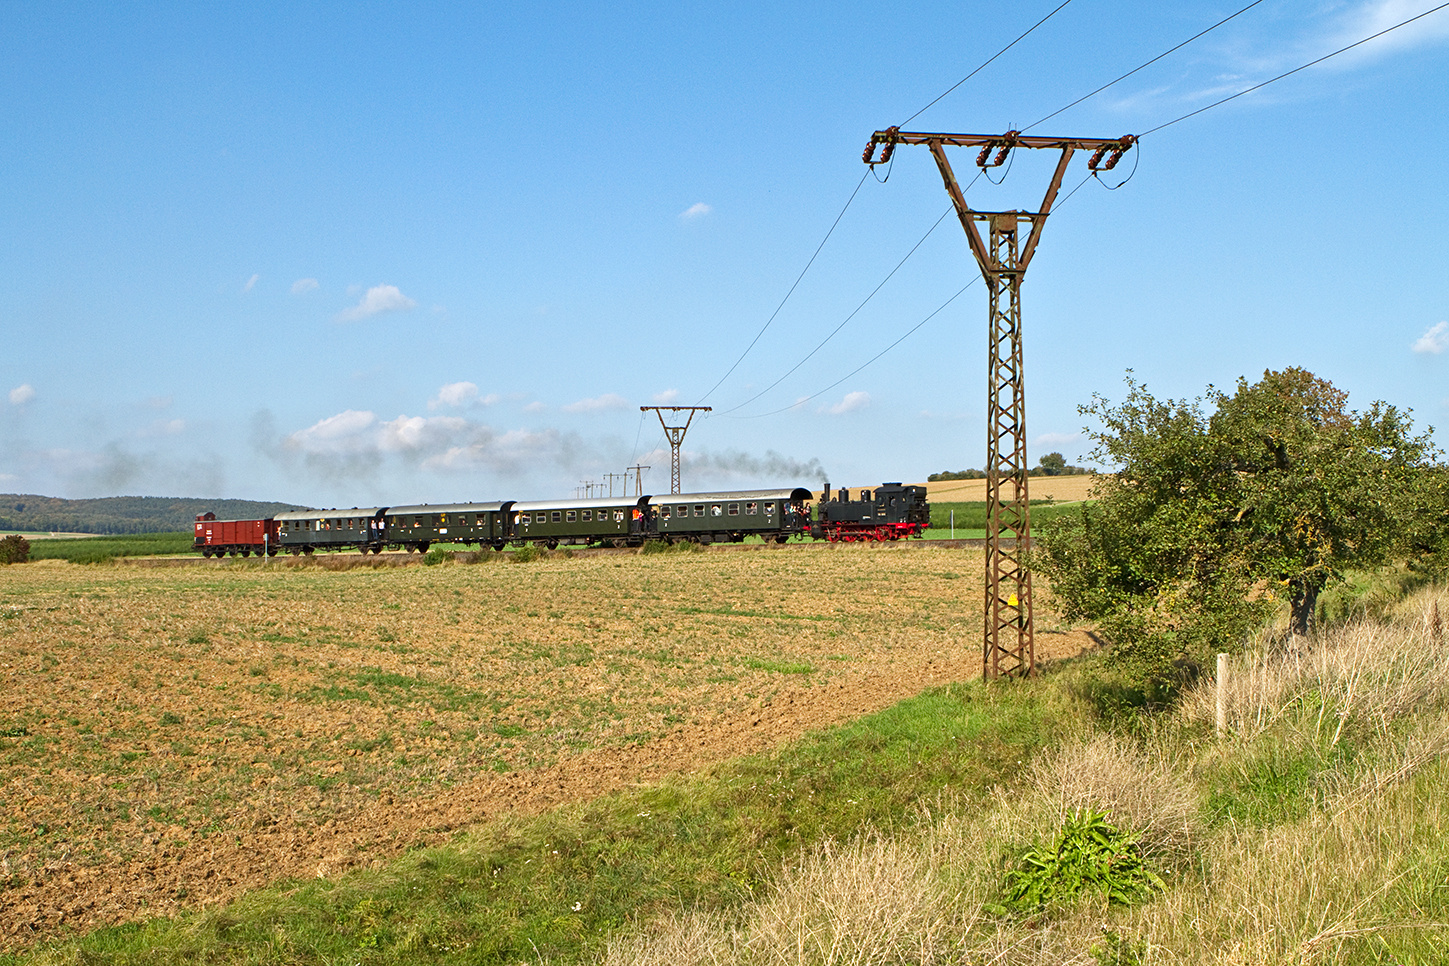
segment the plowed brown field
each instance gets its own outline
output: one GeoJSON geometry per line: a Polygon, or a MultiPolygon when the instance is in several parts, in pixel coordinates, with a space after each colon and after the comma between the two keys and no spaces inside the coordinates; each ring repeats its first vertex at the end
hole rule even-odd
{"type": "MultiPolygon", "coordinates": [[[[54,933],[216,902],[283,877],[331,876],[506,811],[533,811],[759,750],[883,707],[931,686],[979,674],[981,554],[949,549],[842,546],[544,559],[525,564],[502,563],[335,571],[252,561],[173,569],[40,563],[0,569],[0,945],[17,948],[54,933]]],[[[1083,635],[1038,633],[1038,659],[1074,654],[1089,644],[1083,635]]]]}

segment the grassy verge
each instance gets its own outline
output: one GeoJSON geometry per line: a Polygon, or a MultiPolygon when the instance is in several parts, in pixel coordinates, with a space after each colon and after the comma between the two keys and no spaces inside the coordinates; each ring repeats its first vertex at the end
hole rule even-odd
{"type": "Polygon", "coordinates": [[[188,532],[141,534],[58,539],[36,539],[31,541],[31,560],[62,559],[77,563],[100,563],[117,557],[158,555],[182,553],[192,550],[194,535],[188,532]]]}

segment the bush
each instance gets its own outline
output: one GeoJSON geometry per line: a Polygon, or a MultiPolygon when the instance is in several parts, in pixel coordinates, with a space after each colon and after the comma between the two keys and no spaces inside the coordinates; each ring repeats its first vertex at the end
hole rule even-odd
{"type": "Polygon", "coordinates": [[[440,547],[435,547],[428,550],[422,559],[423,565],[432,566],[442,563],[451,555],[440,547]]]}
{"type": "Polygon", "coordinates": [[[0,539],[0,563],[23,563],[28,562],[30,555],[30,542],[18,534],[12,534],[0,539]]]}
{"type": "Polygon", "coordinates": [[[1033,847],[1023,854],[1018,868],[1006,873],[1005,898],[1009,908],[1032,914],[1054,904],[1069,902],[1086,893],[1102,894],[1111,904],[1133,905],[1165,888],[1163,881],[1142,861],[1136,835],[1119,830],[1107,822],[1104,813],[1088,810],[1074,813],[1064,824],[1054,844],[1047,847],[1033,847]]]}
{"type": "Polygon", "coordinates": [[[536,544],[530,544],[514,551],[512,555],[512,561],[516,563],[529,563],[540,559],[544,557],[545,551],[536,544]]]}

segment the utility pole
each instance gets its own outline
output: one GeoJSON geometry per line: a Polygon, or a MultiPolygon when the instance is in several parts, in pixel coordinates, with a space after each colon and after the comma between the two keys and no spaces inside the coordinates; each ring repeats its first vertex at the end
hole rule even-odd
{"type": "Polygon", "coordinates": [[[622,478],[626,486],[626,491],[624,495],[627,496],[627,473],[622,474],[612,473],[606,473],[605,476],[608,482],[609,496],[611,499],[614,495],[614,480],[622,478]]]}
{"type": "Polygon", "coordinates": [[[671,493],[680,493],[680,447],[694,415],[698,411],[710,412],[713,407],[703,406],[640,406],[641,411],[655,411],[671,445],[671,493]],[[664,410],[675,414],[675,421],[679,412],[689,412],[683,426],[670,426],[665,423],[664,410]]]}
{"type": "MultiPolygon", "coordinates": [[[[626,468],[635,472],[636,491],[634,496],[639,497],[644,495],[642,491],[642,473],[653,467],[646,465],[635,465],[626,468]]],[[[627,471],[625,477],[625,496],[627,496],[627,471]]]]}
{"type": "Polygon", "coordinates": [[[893,127],[873,133],[862,159],[871,166],[889,161],[897,144],[925,144],[931,151],[989,291],[987,462],[988,529],[986,555],[985,632],[983,644],[983,678],[1027,676],[1034,672],[1031,578],[1024,561],[1030,537],[1020,296],[1020,287],[1074,151],[1093,150],[1088,166],[1092,173],[1113,168],[1137,140],[1130,135],[1115,139],[1083,139],[1024,136],[1014,130],[996,136],[905,132],[893,127]],[[978,212],[970,209],[945,153],[946,146],[980,147],[975,163],[982,169],[1001,166],[1014,148],[1060,150],[1060,156],[1039,211],[978,212]],[[989,237],[984,241],[976,223],[986,223],[989,237]],[[879,159],[874,157],[877,145],[883,146],[879,159]]]}

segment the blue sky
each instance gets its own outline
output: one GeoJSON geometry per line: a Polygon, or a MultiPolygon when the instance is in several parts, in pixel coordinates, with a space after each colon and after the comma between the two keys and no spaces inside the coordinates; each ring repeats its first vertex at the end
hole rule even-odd
{"type": "MultiPolygon", "coordinates": [[[[657,421],[639,405],[709,403],[686,437],[685,487],[872,484],[983,464],[987,298],[958,223],[948,217],[831,341],[785,375],[856,309],[948,208],[928,152],[903,146],[885,183],[867,179],[799,286],[740,364],[711,392],[783,300],[865,172],[859,156],[872,131],[906,120],[1057,4],[379,4],[15,4],[0,7],[0,490],[77,497],[129,494],[236,497],[336,506],[566,496],[583,480],[647,463],[646,492],[668,491],[668,456],[657,421]],[[976,284],[877,362],[839,382],[974,280],[976,284]]],[[[1191,396],[1273,367],[1304,366],[1346,390],[1358,408],[1378,398],[1414,410],[1417,425],[1449,426],[1449,159],[1449,9],[1354,51],[1143,139],[1132,180],[1115,192],[1088,182],[1053,213],[1023,288],[1030,458],[1058,449],[1074,462],[1086,454],[1077,407],[1095,392],[1119,399],[1128,368],[1158,395],[1191,396]]],[[[1271,1],[1032,132],[1100,138],[1144,131],[1434,6],[1434,0],[1271,1]]],[[[908,125],[915,130],[990,134],[1026,126],[1226,16],[1243,3],[1078,0],[908,125]]],[[[980,210],[1037,207],[1053,160],[1020,151],[1000,188],[980,180],[967,197],[980,210]]],[[[975,152],[959,151],[954,166],[970,174],[975,152]]],[[[1066,187],[1087,172],[1079,156],[1066,187]]]]}

